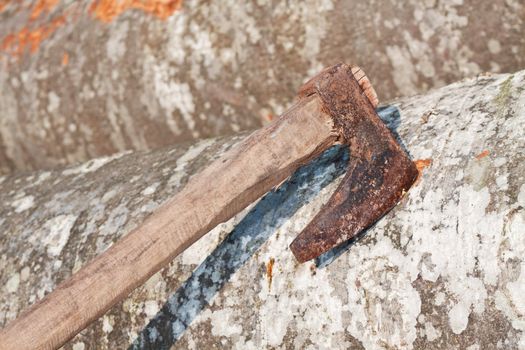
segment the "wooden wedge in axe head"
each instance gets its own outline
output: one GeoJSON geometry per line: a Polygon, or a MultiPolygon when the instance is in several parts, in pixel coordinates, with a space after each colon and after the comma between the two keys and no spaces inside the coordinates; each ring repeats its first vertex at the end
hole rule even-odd
{"type": "Polygon", "coordinates": [[[336,191],[313,220],[291,244],[291,250],[300,262],[304,262],[351,238],[377,220],[395,206],[417,177],[417,169],[375,112],[377,97],[364,72],[357,67],[339,64],[324,70],[301,88],[297,102],[277,120],[252,134],[192,178],[183,189],[166,202],[135,229],[60,285],[56,289],[23,313],[0,332],[0,349],[50,349],[59,347],[121,300],[190,245],[221,222],[226,221],[287,178],[296,170],[336,143],[347,144],[351,150],[347,172],[336,191]]]}

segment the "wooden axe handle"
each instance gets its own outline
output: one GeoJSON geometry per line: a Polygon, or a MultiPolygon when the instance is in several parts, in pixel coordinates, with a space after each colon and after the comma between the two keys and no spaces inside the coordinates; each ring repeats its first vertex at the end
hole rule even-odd
{"type": "Polygon", "coordinates": [[[300,100],[280,118],[266,127],[253,133],[243,141],[190,180],[186,186],[151,215],[142,224],[80,270],[43,299],[31,307],[0,332],[0,349],[51,349],[59,347],[103,314],[112,306],[122,300],[133,290],[166,265],[176,256],[219,223],[226,221],[289,176],[301,165],[306,163],[335,143],[336,137],[330,116],[322,110],[320,100],[314,95],[300,100]]]}

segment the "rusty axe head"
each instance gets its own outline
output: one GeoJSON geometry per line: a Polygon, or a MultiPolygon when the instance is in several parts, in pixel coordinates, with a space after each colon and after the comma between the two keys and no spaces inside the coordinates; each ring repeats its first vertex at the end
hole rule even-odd
{"type": "Polygon", "coordinates": [[[299,92],[299,98],[305,98],[316,94],[321,101],[323,110],[330,115],[340,143],[348,145],[350,154],[347,172],[338,187],[329,200],[315,217],[291,244],[290,248],[297,259],[302,262],[312,259],[355,236],[364,229],[370,226],[396,205],[415,180],[418,172],[415,166],[374,110],[378,102],[376,94],[364,72],[358,67],[338,64],[323,71],[302,86],[299,92]]]}

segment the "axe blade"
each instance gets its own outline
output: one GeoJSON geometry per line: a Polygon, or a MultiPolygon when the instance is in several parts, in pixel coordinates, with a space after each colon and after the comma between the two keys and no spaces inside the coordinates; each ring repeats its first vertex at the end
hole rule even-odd
{"type": "Polygon", "coordinates": [[[323,106],[333,118],[335,128],[339,129],[340,141],[348,145],[350,154],[347,172],[340,184],[329,200],[314,218],[289,246],[299,262],[304,262],[315,258],[336,246],[354,237],[362,231],[373,224],[397,204],[416,179],[418,174],[417,168],[376,113],[377,96],[364,72],[358,67],[340,64],[329,68],[305,84],[300,92],[300,96],[317,94],[323,102],[323,106]]]}

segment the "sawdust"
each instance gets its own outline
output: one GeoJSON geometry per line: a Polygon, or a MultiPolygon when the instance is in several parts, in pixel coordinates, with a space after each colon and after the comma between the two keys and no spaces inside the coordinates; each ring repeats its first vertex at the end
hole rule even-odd
{"type": "Polygon", "coordinates": [[[475,156],[476,160],[480,160],[490,155],[490,151],[488,150],[483,150],[482,152],[475,156]]]}
{"type": "Polygon", "coordinates": [[[266,274],[268,281],[268,290],[272,289],[271,288],[273,277],[273,268],[275,260],[274,258],[270,258],[270,259],[266,266],[266,274]]]}
{"type": "Polygon", "coordinates": [[[418,171],[418,176],[414,184],[415,185],[419,184],[420,180],[421,181],[423,170],[431,165],[432,161],[432,159],[419,159],[414,162],[418,171]]]}

